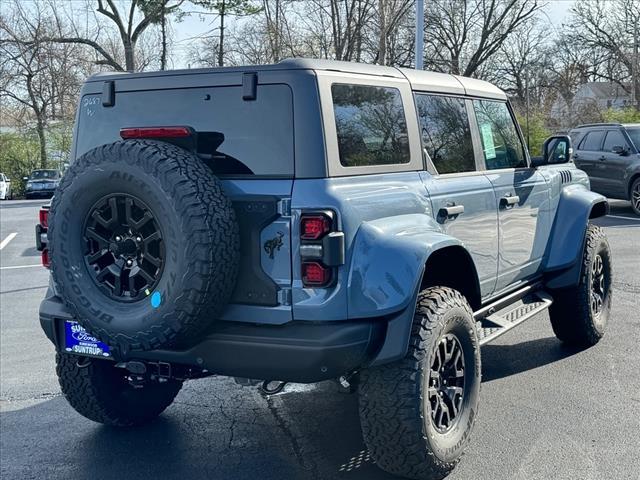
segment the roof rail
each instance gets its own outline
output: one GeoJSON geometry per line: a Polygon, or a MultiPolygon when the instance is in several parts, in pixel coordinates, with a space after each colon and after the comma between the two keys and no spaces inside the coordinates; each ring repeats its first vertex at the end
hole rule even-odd
{"type": "Polygon", "coordinates": [[[622,124],[620,123],[593,123],[589,124],[585,124],[579,125],[573,128],[583,128],[590,127],[609,126],[622,126],[622,124]]]}

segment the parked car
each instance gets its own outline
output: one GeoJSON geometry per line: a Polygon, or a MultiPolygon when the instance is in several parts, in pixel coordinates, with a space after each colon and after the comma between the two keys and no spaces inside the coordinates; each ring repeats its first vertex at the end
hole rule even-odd
{"type": "Polygon", "coordinates": [[[630,200],[633,211],[640,216],[640,124],[599,123],[577,126],[570,133],[575,145],[574,160],[577,166],[589,175],[592,190],[615,199],[630,200]]]}
{"type": "Polygon", "coordinates": [[[36,170],[33,170],[29,177],[23,177],[26,182],[25,189],[25,195],[26,199],[47,197],[48,198],[52,196],[59,184],[61,178],[61,174],[58,170],[48,169],[40,169],[36,170]]]}
{"type": "Polygon", "coordinates": [[[0,173],[0,200],[6,200],[12,198],[11,183],[10,179],[3,173],[0,173]]]}
{"type": "MultiPolygon", "coordinates": [[[[377,466],[391,473],[417,479],[441,478],[455,466],[466,447],[478,410],[481,375],[480,347],[540,312],[548,311],[556,337],[570,345],[594,346],[605,333],[611,305],[611,255],[605,233],[589,221],[608,213],[607,199],[589,190],[589,178],[571,162],[571,138],[559,135],[545,142],[543,158],[532,164],[505,93],[487,82],[457,76],[343,62],[297,59],[275,65],[93,76],[82,87],[70,165],[48,210],[41,211],[37,238],[44,264],[51,266],[51,285],[39,309],[42,328],[56,348],[57,372],[64,397],[82,416],[108,425],[129,426],[151,421],[171,404],[184,381],[214,374],[261,380],[264,394],[277,393],[287,381],[308,383],[334,379],[346,387],[357,387],[363,438],[377,466]]],[[[551,425],[560,413],[549,409],[545,418],[551,425]]]]}

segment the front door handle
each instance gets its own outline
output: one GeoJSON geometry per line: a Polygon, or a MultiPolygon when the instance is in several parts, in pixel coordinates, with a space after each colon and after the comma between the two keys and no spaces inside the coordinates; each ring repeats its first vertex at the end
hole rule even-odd
{"type": "Polygon", "coordinates": [[[518,195],[509,195],[502,197],[500,200],[500,207],[503,208],[510,208],[514,206],[520,202],[520,199],[518,195]]]}
{"type": "Polygon", "coordinates": [[[453,220],[457,217],[464,212],[464,205],[451,205],[449,206],[440,208],[438,215],[438,219],[439,223],[443,223],[449,220],[453,220]]]}
{"type": "Polygon", "coordinates": [[[601,161],[605,161],[606,159],[606,158],[604,155],[600,157],[599,160],[601,161]]]}

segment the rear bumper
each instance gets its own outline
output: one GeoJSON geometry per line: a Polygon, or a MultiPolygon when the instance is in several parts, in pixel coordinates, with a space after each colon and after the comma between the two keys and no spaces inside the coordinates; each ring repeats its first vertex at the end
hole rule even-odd
{"type": "Polygon", "coordinates": [[[35,197],[42,198],[47,198],[53,196],[55,192],[55,189],[42,189],[37,190],[25,190],[25,196],[27,196],[31,198],[37,198],[35,197]]]}
{"type": "MultiPolygon", "coordinates": [[[[181,350],[156,350],[132,353],[130,357],[117,360],[142,360],[184,365],[205,369],[213,374],[270,380],[310,383],[338,377],[370,364],[382,347],[387,334],[388,318],[376,318],[356,321],[310,322],[296,321],[283,325],[260,325],[231,321],[217,321],[197,345],[181,350]]],[[[40,305],[40,323],[45,333],[58,349],[64,350],[63,321],[74,319],[59,298],[50,291],[40,305]]]]}

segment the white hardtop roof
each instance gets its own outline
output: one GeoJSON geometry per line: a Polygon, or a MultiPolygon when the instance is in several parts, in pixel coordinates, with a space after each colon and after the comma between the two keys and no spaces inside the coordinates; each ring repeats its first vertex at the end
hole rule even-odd
{"type": "Polygon", "coordinates": [[[400,70],[407,78],[411,84],[413,90],[419,91],[465,95],[503,100],[508,99],[503,90],[488,82],[473,78],[441,73],[400,68],[400,70]]]}
{"type": "Polygon", "coordinates": [[[237,66],[154,72],[139,72],[135,73],[117,72],[106,72],[93,75],[86,81],[99,81],[151,77],[206,74],[232,72],[249,72],[295,70],[336,71],[339,72],[408,79],[413,90],[459,95],[465,95],[503,100],[507,99],[506,94],[499,88],[488,82],[472,78],[440,73],[353,62],[319,59],[297,58],[287,58],[276,64],[255,66],[237,66]]]}

